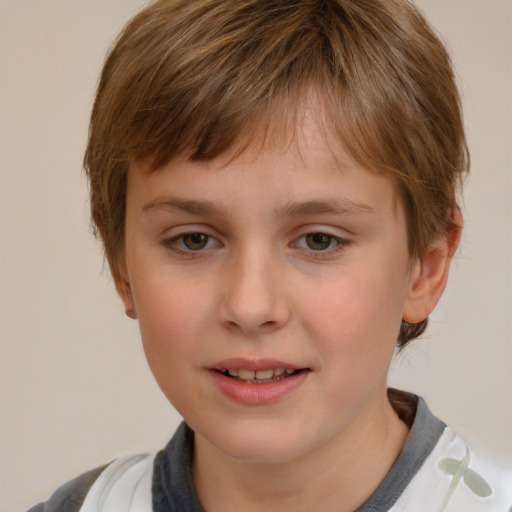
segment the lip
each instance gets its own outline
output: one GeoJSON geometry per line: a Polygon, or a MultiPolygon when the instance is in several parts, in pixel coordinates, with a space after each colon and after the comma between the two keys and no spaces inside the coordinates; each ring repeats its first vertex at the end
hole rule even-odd
{"type": "Polygon", "coordinates": [[[302,369],[303,367],[275,359],[267,358],[254,359],[238,358],[232,358],[217,362],[210,367],[211,370],[236,369],[243,369],[255,371],[280,368],[285,370],[289,369],[296,370],[302,369]]]}
{"type": "Polygon", "coordinates": [[[250,360],[242,358],[235,358],[217,362],[208,369],[215,385],[224,396],[233,401],[245,405],[263,405],[275,403],[302,385],[308,377],[310,370],[306,368],[274,359],[264,359],[250,360]],[[273,382],[261,383],[252,383],[240,381],[219,373],[220,370],[227,369],[245,369],[255,371],[269,369],[279,368],[297,370],[302,370],[297,373],[288,377],[273,382]]]}

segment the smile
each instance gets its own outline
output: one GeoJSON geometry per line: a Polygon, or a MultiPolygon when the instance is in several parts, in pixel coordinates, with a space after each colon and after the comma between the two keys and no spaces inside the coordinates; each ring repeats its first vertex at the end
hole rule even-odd
{"type": "Polygon", "coordinates": [[[308,381],[308,376],[312,373],[312,369],[297,366],[281,361],[269,359],[259,360],[249,360],[240,358],[221,361],[209,369],[214,385],[224,396],[230,400],[246,406],[258,406],[275,403],[299,388],[308,381]]]}
{"type": "Polygon", "coordinates": [[[250,383],[269,383],[284,379],[297,373],[300,370],[291,369],[277,368],[275,369],[256,370],[242,369],[222,369],[217,371],[223,375],[238,381],[250,383]]]}

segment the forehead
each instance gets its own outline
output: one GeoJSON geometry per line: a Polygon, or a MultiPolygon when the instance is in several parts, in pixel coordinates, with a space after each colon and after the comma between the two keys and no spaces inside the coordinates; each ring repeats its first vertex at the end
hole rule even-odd
{"type": "Polygon", "coordinates": [[[284,212],[298,214],[313,214],[342,212],[359,213],[388,210],[396,212],[397,197],[394,184],[390,179],[357,163],[319,115],[308,107],[301,115],[291,134],[274,133],[275,128],[243,137],[227,151],[209,160],[193,160],[185,155],[174,159],[154,170],[148,163],[131,165],[128,183],[128,201],[132,201],[135,195],[146,211],[165,207],[173,204],[197,213],[216,212],[242,209],[253,203],[248,196],[259,197],[256,206],[267,206],[282,216],[284,212]]]}
{"type": "MultiPolygon", "coordinates": [[[[161,151],[154,156],[132,164],[130,168],[144,169],[151,174],[179,163],[181,167],[192,168],[196,165],[207,167],[211,173],[224,168],[238,169],[242,175],[257,162],[272,157],[273,162],[269,163],[277,172],[282,165],[292,165],[297,171],[294,182],[295,188],[300,187],[308,171],[314,172],[321,168],[335,169],[338,173],[357,169],[388,178],[393,186],[393,206],[397,205],[402,195],[402,189],[398,185],[396,176],[382,169],[370,168],[368,162],[373,160],[360,133],[354,146],[355,133],[350,124],[340,119],[339,104],[327,88],[321,85],[308,84],[289,91],[289,97],[278,93],[263,107],[256,109],[248,122],[244,122],[240,132],[233,137],[224,138],[224,128],[220,127],[219,137],[208,131],[189,149],[167,152],[161,151]],[[209,148],[203,152],[201,146],[209,148]]],[[[355,174],[346,172],[354,179],[355,174]]]]}
{"type": "MultiPolygon", "coordinates": [[[[324,96],[316,89],[310,88],[288,103],[275,98],[269,108],[262,111],[255,112],[252,120],[233,141],[227,148],[219,152],[213,149],[210,156],[197,158],[196,148],[173,155],[170,159],[175,162],[204,162],[210,170],[228,167],[248,168],[258,160],[271,157],[277,159],[287,156],[290,161],[295,160],[301,167],[314,169],[320,166],[338,168],[338,170],[359,168],[374,172],[379,172],[368,168],[350,153],[344,142],[343,130],[337,121],[329,112],[329,107],[324,96]]],[[[150,157],[140,162],[132,162],[131,167],[136,167],[150,173],[155,172],[166,166],[167,161],[163,162],[150,157]]]]}

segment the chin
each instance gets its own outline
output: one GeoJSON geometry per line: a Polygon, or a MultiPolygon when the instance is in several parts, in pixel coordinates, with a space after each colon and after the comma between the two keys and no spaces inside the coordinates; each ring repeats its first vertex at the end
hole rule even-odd
{"type": "Polygon", "coordinates": [[[292,461],[307,451],[304,445],[304,439],[291,429],[283,425],[268,426],[255,423],[244,425],[244,421],[234,429],[227,428],[219,435],[204,437],[226,456],[241,463],[260,464],[280,464],[292,461]]]}
{"type": "Polygon", "coordinates": [[[233,445],[228,446],[223,450],[226,455],[235,460],[241,463],[266,465],[281,464],[293,461],[299,456],[297,447],[293,446],[272,444],[268,443],[251,443],[250,447],[247,444],[233,445]]]}

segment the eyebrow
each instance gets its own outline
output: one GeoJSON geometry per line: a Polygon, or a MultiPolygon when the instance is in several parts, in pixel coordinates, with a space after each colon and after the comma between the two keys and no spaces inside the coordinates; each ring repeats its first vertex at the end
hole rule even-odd
{"type": "Polygon", "coordinates": [[[211,201],[206,200],[202,201],[174,198],[176,197],[164,197],[162,198],[158,198],[145,204],[142,209],[143,213],[161,210],[173,212],[177,211],[206,216],[228,216],[228,213],[226,209],[211,201]]]}
{"type": "Polygon", "coordinates": [[[330,214],[350,214],[375,213],[375,209],[369,205],[351,200],[347,198],[335,198],[324,200],[314,200],[303,202],[291,202],[278,210],[277,214],[282,217],[291,216],[309,215],[330,214]]]}
{"type": "MultiPolygon", "coordinates": [[[[323,200],[314,200],[302,202],[290,202],[275,211],[279,217],[285,217],[307,215],[332,214],[350,214],[375,213],[375,209],[369,205],[351,200],[347,198],[335,198],[323,200]]],[[[145,204],[142,209],[143,213],[161,210],[173,212],[178,211],[197,215],[210,216],[220,216],[229,217],[229,213],[227,209],[217,203],[206,200],[202,201],[174,198],[176,197],[165,197],[155,199],[145,204]]]]}

